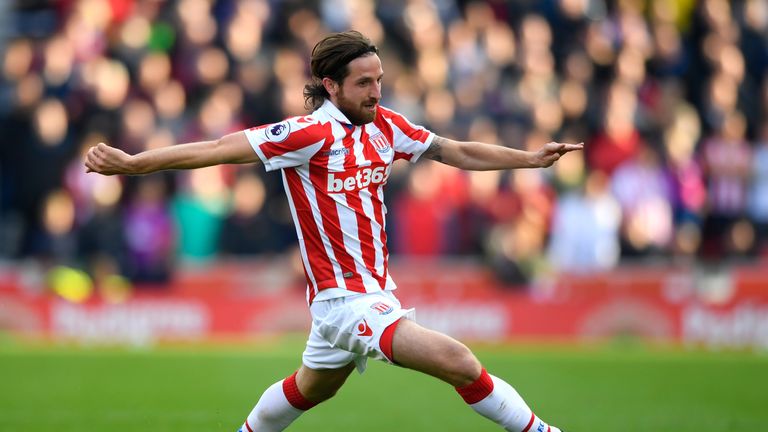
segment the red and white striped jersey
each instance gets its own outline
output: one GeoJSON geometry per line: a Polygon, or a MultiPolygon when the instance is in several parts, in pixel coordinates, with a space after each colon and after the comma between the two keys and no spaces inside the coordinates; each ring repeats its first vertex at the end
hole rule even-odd
{"type": "Polygon", "coordinates": [[[386,208],[383,201],[383,190],[395,159],[406,159],[414,163],[432,142],[435,134],[419,126],[415,126],[400,114],[379,106],[374,121],[363,126],[354,126],[334,104],[328,100],[310,115],[290,118],[278,123],[256,127],[245,131],[248,140],[268,171],[281,169],[284,186],[297,232],[308,288],[306,299],[310,302],[359,293],[396,289],[388,273],[388,254],[385,229],[386,208]]]}

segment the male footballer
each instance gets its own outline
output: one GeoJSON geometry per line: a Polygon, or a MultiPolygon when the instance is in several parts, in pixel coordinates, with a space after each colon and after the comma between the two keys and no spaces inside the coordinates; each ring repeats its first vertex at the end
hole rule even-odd
{"type": "Polygon", "coordinates": [[[446,335],[423,327],[413,320],[414,309],[404,309],[394,294],[396,286],[388,271],[388,253],[385,229],[384,189],[394,161],[401,159],[414,162],[424,157],[465,170],[499,170],[549,167],[566,153],[584,148],[582,144],[548,143],[535,153],[492,144],[458,141],[440,137],[380,104],[383,70],[376,45],[357,31],[329,34],[314,47],[311,57],[311,81],[305,86],[304,96],[313,113],[227,135],[215,140],[189,143],[150,150],[131,155],[102,143],[90,149],[84,161],[88,171],[109,175],[136,175],[171,169],[191,169],[220,164],[262,163],[267,171],[280,170],[297,233],[307,282],[307,299],[313,322],[298,371],[267,388],[240,428],[241,432],[281,432],[303,413],[334,395],[355,368],[362,373],[369,357],[425,373],[450,384],[471,408],[509,432],[559,432],[536,416],[512,386],[487,372],[472,352],[462,343],[446,335]]]}

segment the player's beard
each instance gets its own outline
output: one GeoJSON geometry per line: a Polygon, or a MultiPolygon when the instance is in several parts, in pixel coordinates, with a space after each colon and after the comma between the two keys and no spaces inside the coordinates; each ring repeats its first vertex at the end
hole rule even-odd
{"type": "Polygon", "coordinates": [[[337,95],[337,101],[339,110],[349,119],[352,124],[359,126],[372,122],[375,118],[378,104],[378,100],[374,99],[369,99],[357,104],[344,96],[343,92],[340,91],[337,95]],[[373,110],[369,109],[369,105],[373,105],[373,110]]]}

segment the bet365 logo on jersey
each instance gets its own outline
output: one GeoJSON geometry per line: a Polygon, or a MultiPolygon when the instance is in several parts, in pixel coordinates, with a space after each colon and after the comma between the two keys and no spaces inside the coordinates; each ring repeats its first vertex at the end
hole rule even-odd
{"type": "Polygon", "coordinates": [[[352,192],[366,188],[372,185],[379,185],[385,183],[389,175],[389,170],[384,166],[373,168],[367,167],[354,170],[350,170],[343,172],[330,172],[328,175],[327,189],[329,193],[352,192]]]}

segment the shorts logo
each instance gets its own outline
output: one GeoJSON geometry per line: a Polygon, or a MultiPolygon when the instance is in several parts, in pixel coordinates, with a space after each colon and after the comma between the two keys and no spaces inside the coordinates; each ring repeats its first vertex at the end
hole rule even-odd
{"type": "Polygon", "coordinates": [[[384,135],[380,131],[369,138],[371,143],[374,147],[379,153],[386,153],[390,148],[390,144],[384,135]]]}
{"type": "Polygon", "coordinates": [[[394,309],[393,307],[385,303],[381,302],[378,302],[371,305],[371,308],[379,313],[379,315],[386,315],[392,312],[394,309]]]}
{"type": "Polygon", "coordinates": [[[368,325],[365,319],[357,325],[358,334],[356,335],[360,336],[367,337],[374,335],[372,330],[368,325]]]}
{"type": "Polygon", "coordinates": [[[266,134],[267,139],[272,142],[281,142],[285,140],[289,136],[290,132],[290,124],[286,121],[281,122],[267,127],[266,134]]]}

